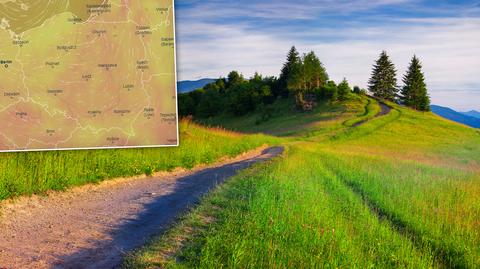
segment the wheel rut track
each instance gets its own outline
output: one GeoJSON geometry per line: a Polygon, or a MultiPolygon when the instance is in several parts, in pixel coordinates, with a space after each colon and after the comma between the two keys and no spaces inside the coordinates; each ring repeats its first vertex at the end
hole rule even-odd
{"type": "Polygon", "coordinates": [[[336,175],[343,184],[361,200],[374,216],[376,216],[380,221],[384,221],[398,233],[412,242],[415,247],[420,250],[428,250],[435,254],[436,267],[441,268],[469,268],[468,262],[463,253],[456,251],[433,240],[428,240],[428,238],[424,238],[421,231],[413,227],[400,216],[384,208],[373,199],[371,197],[368,192],[364,190],[361,185],[353,181],[346,179],[342,173],[335,168],[326,166],[332,173],[336,175]],[[454,259],[448,259],[448,257],[454,257],[454,259]]]}
{"type": "MultiPolygon", "coordinates": [[[[380,108],[381,106],[381,111],[376,114],[373,118],[375,118],[379,117],[384,116],[390,113],[392,109],[392,107],[391,107],[386,104],[382,102],[379,102],[380,108]]],[[[352,125],[352,127],[357,127],[366,123],[372,119],[365,119],[367,120],[363,120],[352,125]]]]}

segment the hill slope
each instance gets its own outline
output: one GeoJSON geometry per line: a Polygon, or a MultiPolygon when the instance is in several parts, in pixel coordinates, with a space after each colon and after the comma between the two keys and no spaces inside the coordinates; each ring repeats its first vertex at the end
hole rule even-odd
{"type": "MultiPolygon", "coordinates": [[[[315,123],[300,122],[300,128],[292,128],[289,116],[285,116],[287,125],[292,131],[284,140],[286,151],[283,157],[244,172],[207,197],[196,210],[187,215],[165,235],[129,258],[125,265],[132,268],[154,268],[159,267],[194,268],[309,268],[313,267],[376,268],[439,268],[473,268],[480,263],[480,234],[478,234],[480,214],[480,133],[476,130],[450,122],[430,113],[420,113],[392,104],[393,109],[387,115],[374,118],[372,111],[379,110],[378,103],[362,99],[340,104],[344,109],[336,110],[320,110],[315,123]],[[369,119],[359,126],[354,123],[369,119]]],[[[268,122],[257,125],[256,130],[266,132],[272,125],[268,122]]],[[[275,118],[276,125],[282,125],[281,118],[275,118]]],[[[238,121],[248,120],[248,116],[238,121]]]]}
{"type": "Polygon", "coordinates": [[[196,90],[197,89],[202,88],[206,85],[210,83],[215,82],[215,79],[210,79],[206,78],[206,79],[197,80],[193,81],[179,81],[177,84],[178,92],[181,93],[185,93],[196,90]]]}
{"type": "Polygon", "coordinates": [[[463,112],[461,113],[467,116],[474,117],[480,119],[480,112],[473,110],[467,112],[463,112]]]}
{"type": "Polygon", "coordinates": [[[453,121],[467,125],[474,128],[480,128],[480,119],[470,116],[464,115],[466,114],[461,113],[449,108],[435,105],[432,105],[431,108],[432,112],[440,116],[453,121]]]}

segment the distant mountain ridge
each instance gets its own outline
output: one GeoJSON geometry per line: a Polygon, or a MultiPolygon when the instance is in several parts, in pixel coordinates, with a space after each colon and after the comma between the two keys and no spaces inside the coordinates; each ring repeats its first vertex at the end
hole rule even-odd
{"type": "Polygon", "coordinates": [[[190,92],[203,87],[208,84],[217,81],[214,79],[207,78],[198,80],[191,81],[193,80],[179,81],[177,84],[178,92],[181,93],[185,93],[190,92]]]}
{"type": "Polygon", "coordinates": [[[478,118],[466,115],[460,112],[458,112],[450,108],[434,105],[432,105],[431,108],[432,112],[442,117],[456,122],[461,123],[474,128],[480,128],[480,118],[478,118]]]}
{"type": "Polygon", "coordinates": [[[473,110],[466,112],[460,112],[463,114],[467,116],[468,116],[480,119],[480,112],[473,110]]]}

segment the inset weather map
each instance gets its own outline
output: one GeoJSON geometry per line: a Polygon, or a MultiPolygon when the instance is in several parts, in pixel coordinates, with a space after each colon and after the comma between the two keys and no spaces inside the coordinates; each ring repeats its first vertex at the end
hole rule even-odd
{"type": "Polygon", "coordinates": [[[178,144],[174,22],[174,9],[173,0],[145,0],[139,1],[117,0],[0,0],[0,151],[48,150],[68,149],[140,147],[173,146],[178,144]]]}

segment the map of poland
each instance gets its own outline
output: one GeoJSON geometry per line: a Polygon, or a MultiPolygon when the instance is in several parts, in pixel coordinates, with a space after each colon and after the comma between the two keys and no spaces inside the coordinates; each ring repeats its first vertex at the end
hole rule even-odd
{"type": "Polygon", "coordinates": [[[0,0],[0,151],[135,147],[169,146],[178,145],[174,25],[174,0],[0,0]]]}

